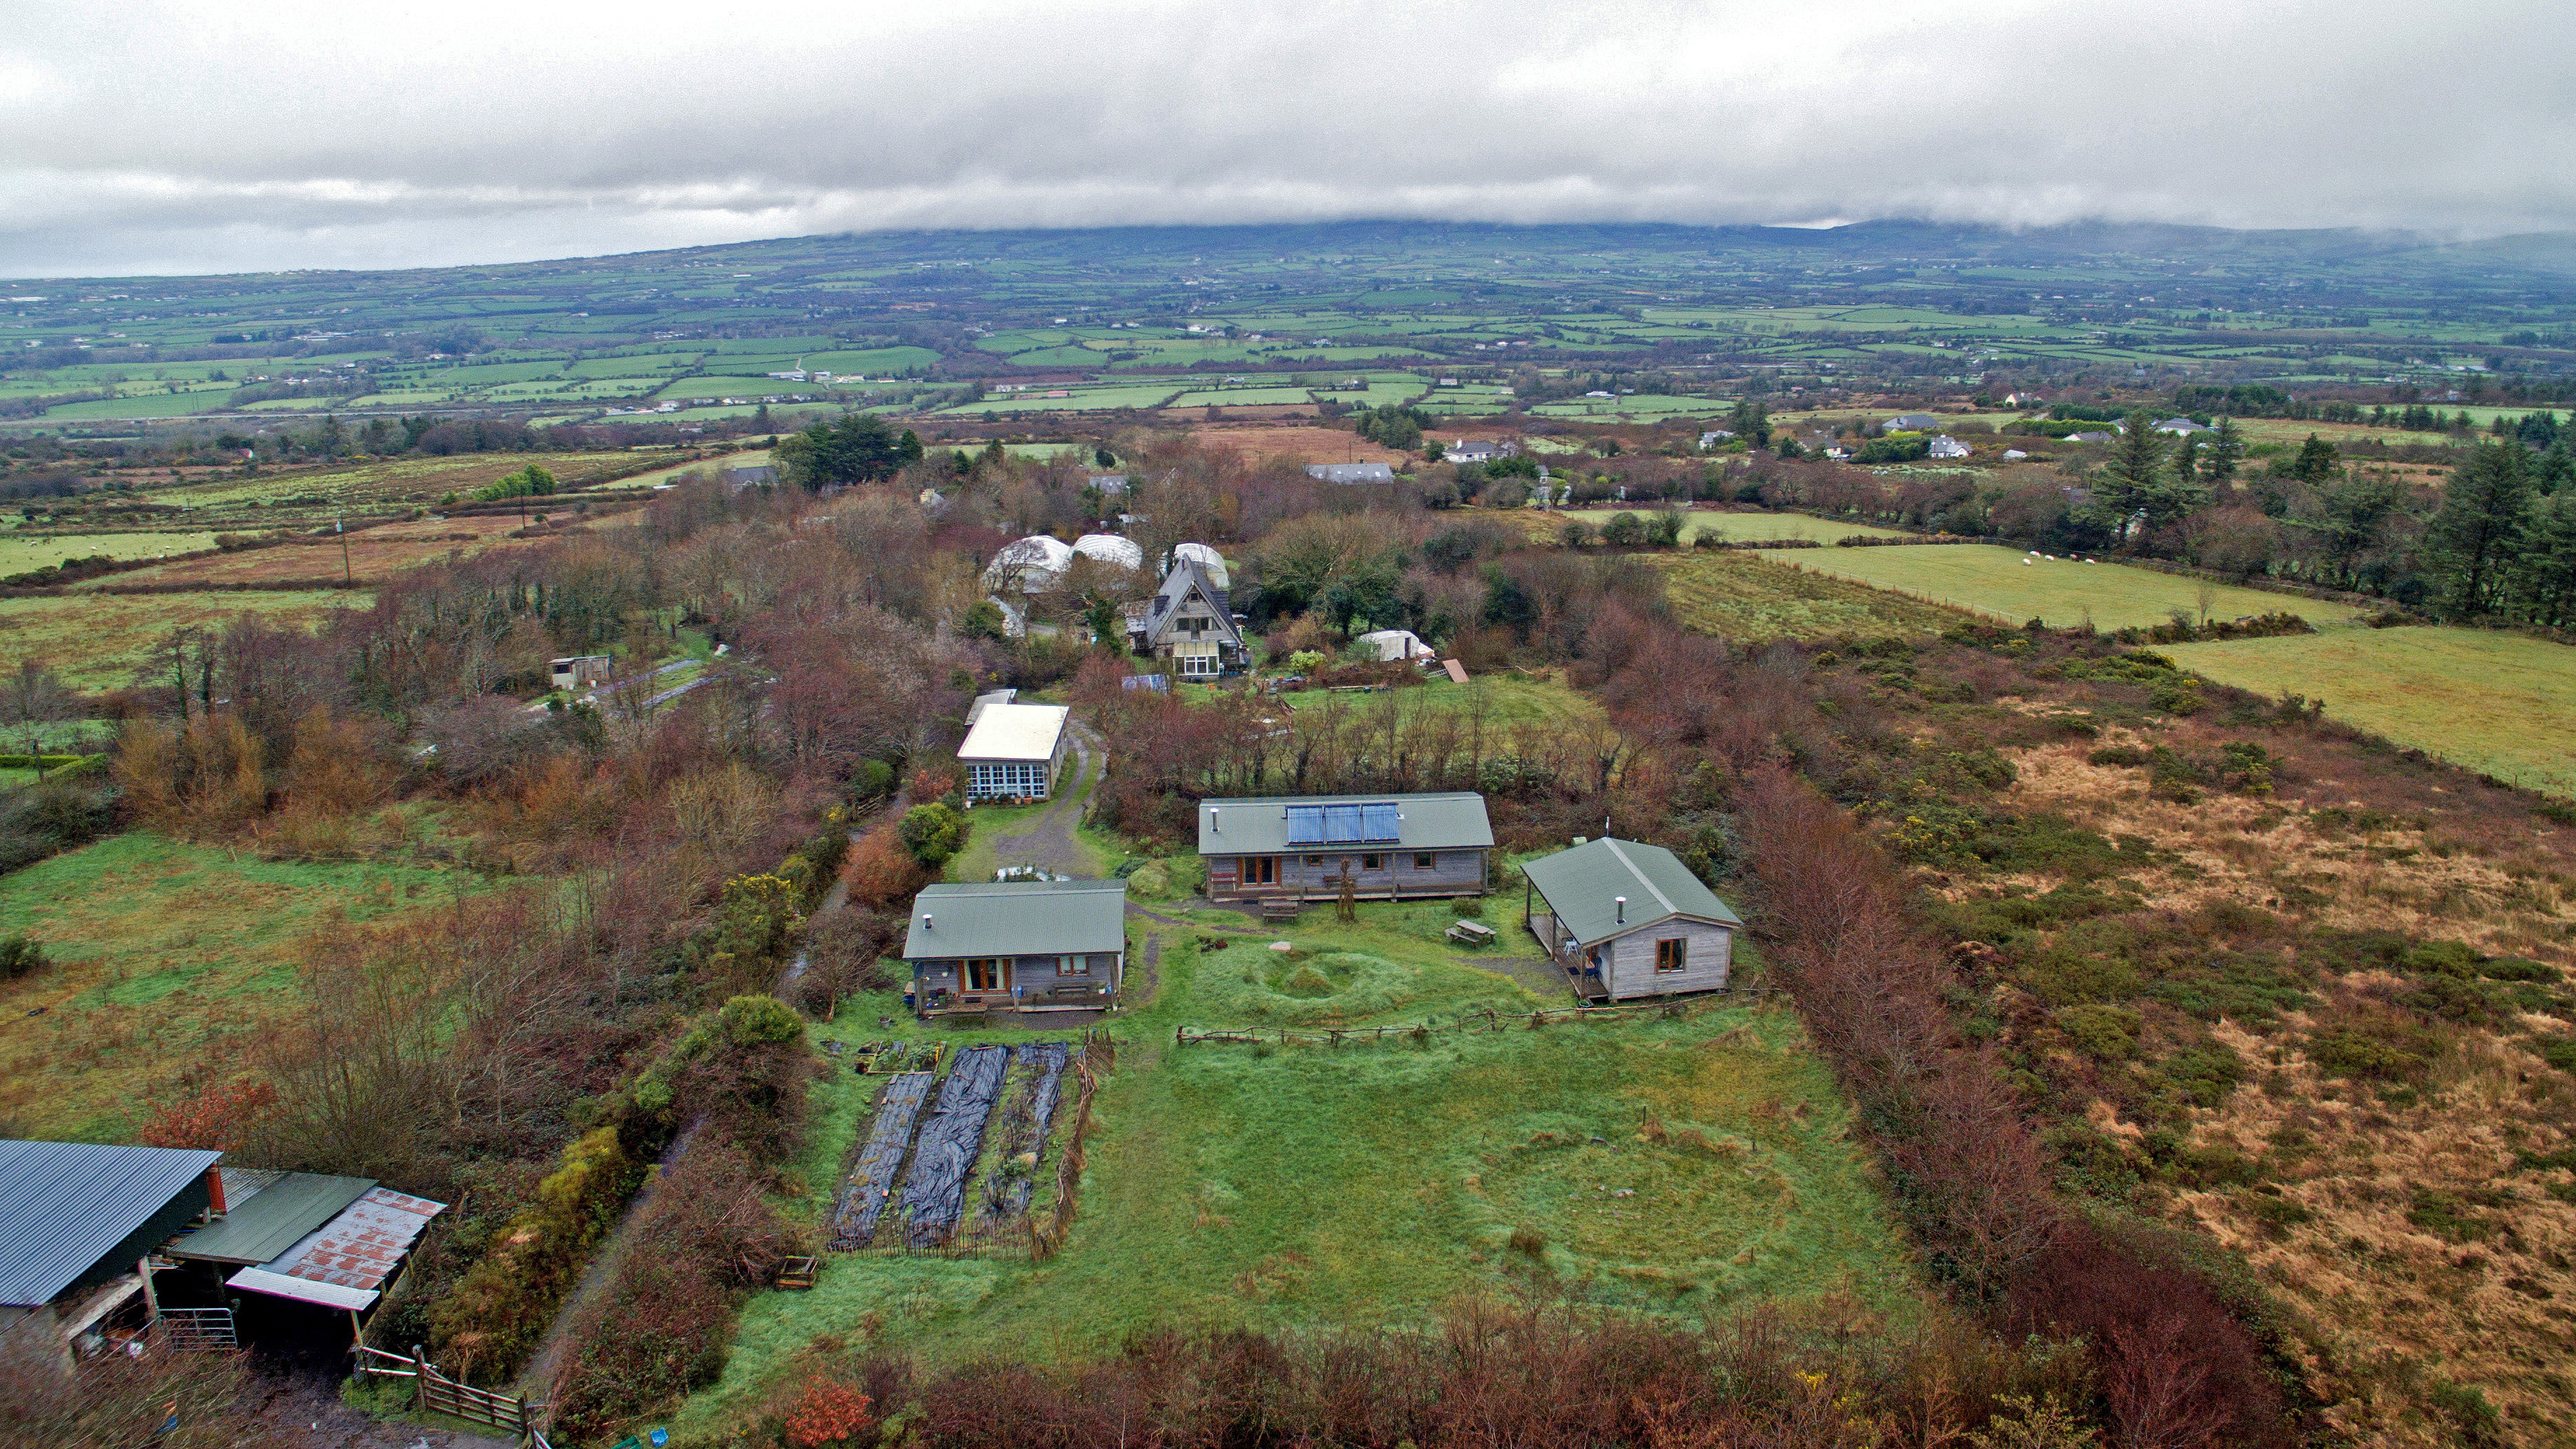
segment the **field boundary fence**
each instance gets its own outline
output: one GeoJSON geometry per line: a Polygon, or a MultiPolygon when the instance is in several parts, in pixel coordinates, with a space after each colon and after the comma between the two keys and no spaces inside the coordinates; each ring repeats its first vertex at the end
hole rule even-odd
{"type": "Polygon", "coordinates": [[[1534,1031],[1551,1025],[1580,1021],[1614,1023],[1653,1019],[1684,1019],[1738,1000],[1758,1000],[1787,994],[1774,986],[1728,987],[1684,1000],[1622,1005],[1591,1005],[1545,1008],[1524,1012],[1506,1012],[1490,1009],[1466,1013],[1454,1023],[1343,1027],[1194,1030],[1184,1025],[1175,1027],[1175,1047],[1213,1044],[1319,1046],[1337,1047],[1352,1042],[1379,1042],[1391,1037],[1421,1041],[1445,1032],[1479,1035],[1505,1031],[1517,1024],[1534,1031]]]}
{"type": "Polygon", "coordinates": [[[413,1407],[417,1412],[438,1413],[498,1428],[525,1438],[539,1434],[538,1418],[544,1406],[525,1399],[478,1388],[450,1379],[426,1359],[424,1350],[416,1345],[408,1356],[360,1345],[358,1349],[358,1373],[413,1380],[413,1407]]]}

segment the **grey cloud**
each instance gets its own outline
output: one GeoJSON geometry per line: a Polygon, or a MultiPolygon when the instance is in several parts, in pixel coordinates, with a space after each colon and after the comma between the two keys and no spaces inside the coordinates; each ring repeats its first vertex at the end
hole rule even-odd
{"type": "Polygon", "coordinates": [[[1150,4],[529,7],[471,0],[441,6],[48,7],[0,28],[0,275],[508,261],[849,229],[1303,220],[1394,216],[1516,221],[1798,222],[1893,215],[2034,226],[2090,218],[2269,226],[2395,226],[2470,235],[2576,227],[2576,30],[2557,3],[2144,4],[1910,3],[1319,6],[1150,4]]]}

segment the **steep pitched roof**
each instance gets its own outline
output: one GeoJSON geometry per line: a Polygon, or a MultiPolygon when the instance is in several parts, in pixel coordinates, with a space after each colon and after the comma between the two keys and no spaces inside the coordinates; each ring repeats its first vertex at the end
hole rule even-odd
{"type": "Polygon", "coordinates": [[[1219,642],[1241,646],[1241,635],[1225,605],[1223,594],[1210,580],[1198,560],[1180,556],[1163,581],[1146,612],[1143,628],[1149,647],[1161,641],[1175,616],[1194,590],[1216,620],[1215,636],[1219,642]]]}
{"type": "Polygon", "coordinates": [[[1687,918],[1740,928],[1742,919],[1688,870],[1671,851],[1659,846],[1604,837],[1524,865],[1524,873],[1550,910],[1579,943],[1587,946],[1665,919],[1687,918]],[[1618,898],[1627,898],[1623,923],[1618,898]]]}

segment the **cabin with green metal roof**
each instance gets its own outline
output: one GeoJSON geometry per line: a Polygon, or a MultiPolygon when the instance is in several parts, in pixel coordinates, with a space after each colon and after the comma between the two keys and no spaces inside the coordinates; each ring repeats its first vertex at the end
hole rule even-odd
{"type": "Polygon", "coordinates": [[[1117,1003],[1126,950],[1124,881],[1075,880],[930,885],[915,897],[903,953],[914,974],[910,1002],[921,1017],[975,1013],[1045,1014],[1050,1023],[1063,1021],[1061,1013],[1105,1011],[1117,1003]]]}
{"type": "Polygon", "coordinates": [[[1729,983],[1733,935],[1744,922],[1669,850],[1659,846],[1604,837],[1526,864],[1525,924],[1566,973],[1577,994],[1590,1001],[1618,1001],[1721,989],[1729,983]]]}
{"type": "Polygon", "coordinates": [[[1472,791],[1373,795],[1266,797],[1202,800],[1198,809],[1198,851],[1208,864],[1205,894],[1213,901],[1316,901],[1338,899],[1346,885],[1355,900],[1387,900],[1466,896],[1484,894],[1494,837],[1483,796],[1472,791]]]}

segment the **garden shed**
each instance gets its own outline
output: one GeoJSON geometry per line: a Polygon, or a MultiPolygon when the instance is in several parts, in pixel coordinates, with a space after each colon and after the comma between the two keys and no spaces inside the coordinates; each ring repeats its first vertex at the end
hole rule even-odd
{"type": "Polygon", "coordinates": [[[1743,921],[1669,850],[1659,846],[1604,837],[1526,864],[1525,922],[1531,932],[1566,972],[1578,994],[1588,1000],[1611,1001],[1719,989],[1728,985],[1733,933],[1743,921]]]}

